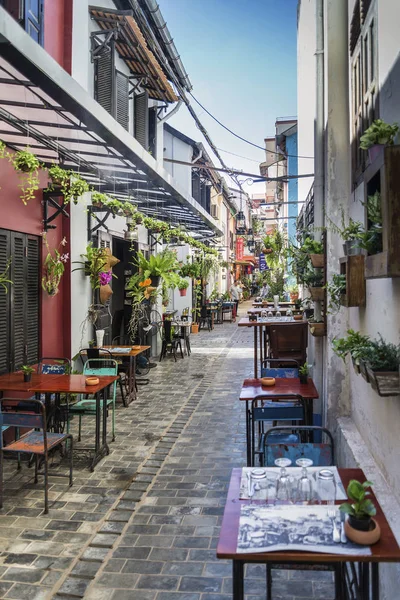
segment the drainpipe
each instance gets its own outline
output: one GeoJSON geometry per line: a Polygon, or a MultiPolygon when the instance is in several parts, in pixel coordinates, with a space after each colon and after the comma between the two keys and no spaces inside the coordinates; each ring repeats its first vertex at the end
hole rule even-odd
{"type": "Polygon", "coordinates": [[[181,106],[183,102],[180,98],[177,103],[171,111],[166,114],[163,118],[159,119],[158,124],[162,124],[168,120],[175,114],[177,113],[181,106]]]}
{"type": "Polygon", "coordinates": [[[203,157],[203,150],[201,149],[199,149],[198,155],[193,158],[191,162],[193,164],[197,162],[197,161],[203,157]]]}
{"type": "MultiPolygon", "coordinates": [[[[321,238],[321,232],[317,229],[324,225],[324,145],[325,114],[324,107],[325,94],[324,83],[324,0],[316,0],[316,107],[314,165],[315,178],[314,185],[314,224],[317,230],[315,236],[317,240],[321,238]]],[[[320,399],[324,397],[323,383],[324,381],[324,337],[313,337],[313,378],[319,393],[320,399]]],[[[316,320],[322,319],[321,302],[314,302],[314,316],[316,320]]],[[[324,422],[324,404],[320,402],[314,404],[315,412],[322,414],[322,425],[324,422]]]]}

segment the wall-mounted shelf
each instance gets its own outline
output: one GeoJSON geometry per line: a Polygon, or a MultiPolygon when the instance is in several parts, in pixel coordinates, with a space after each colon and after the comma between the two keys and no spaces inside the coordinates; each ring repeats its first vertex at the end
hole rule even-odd
{"type": "Polygon", "coordinates": [[[377,157],[364,173],[365,193],[365,200],[377,191],[381,193],[382,227],[382,252],[367,256],[365,260],[365,278],[400,277],[400,245],[399,241],[400,221],[400,145],[384,147],[377,157]]]}
{"type": "Polygon", "coordinates": [[[356,307],[365,306],[366,300],[365,264],[365,257],[362,255],[357,255],[353,256],[347,256],[340,259],[340,274],[346,276],[346,294],[342,295],[341,300],[341,305],[348,307],[356,307]]]}

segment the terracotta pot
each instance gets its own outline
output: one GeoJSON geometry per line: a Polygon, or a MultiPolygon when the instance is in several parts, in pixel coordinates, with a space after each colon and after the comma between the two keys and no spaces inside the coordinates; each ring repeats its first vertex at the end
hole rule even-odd
{"type": "Polygon", "coordinates": [[[290,298],[291,302],[295,303],[297,299],[298,301],[299,293],[297,292],[295,293],[290,293],[290,298]]]}
{"type": "Polygon", "coordinates": [[[104,304],[108,301],[111,296],[113,292],[112,289],[108,283],[107,285],[101,286],[100,287],[100,292],[99,294],[101,303],[104,304]]]}
{"type": "Polygon", "coordinates": [[[313,268],[323,268],[324,266],[324,255],[322,254],[309,254],[313,268]]]}
{"type": "Polygon", "coordinates": [[[324,300],[325,295],[325,291],[323,287],[309,287],[310,295],[313,301],[320,301],[324,300]]]}
{"type": "Polygon", "coordinates": [[[180,295],[182,297],[186,296],[187,292],[187,288],[182,288],[184,289],[179,289],[180,295]]]}
{"type": "Polygon", "coordinates": [[[267,248],[269,249],[264,249],[263,252],[265,254],[270,254],[274,251],[273,250],[272,248],[267,248]]]}
{"type": "Polygon", "coordinates": [[[372,518],[370,521],[370,529],[367,531],[363,531],[356,529],[350,525],[349,520],[346,520],[344,527],[347,538],[356,543],[362,545],[372,545],[376,543],[380,538],[381,532],[380,527],[376,520],[372,518]]]}
{"type": "Polygon", "coordinates": [[[192,323],[191,328],[192,335],[193,334],[198,334],[199,330],[199,324],[197,323],[192,323]]]}
{"type": "Polygon", "coordinates": [[[294,315],[293,318],[295,321],[301,321],[303,320],[303,316],[301,313],[300,315],[298,314],[296,315],[294,315]]]}

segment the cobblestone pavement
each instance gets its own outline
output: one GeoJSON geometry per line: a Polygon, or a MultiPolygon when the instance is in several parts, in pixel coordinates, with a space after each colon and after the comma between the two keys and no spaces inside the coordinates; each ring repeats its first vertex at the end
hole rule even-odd
{"type": "MultiPolygon", "coordinates": [[[[127,408],[119,405],[117,413],[117,439],[110,446],[110,454],[90,474],[86,461],[81,460],[75,464],[74,487],[68,488],[65,479],[51,477],[49,515],[43,515],[43,491],[32,483],[32,473],[25,464],[18,474],[12,464],[6,464],[6,503],[0,515],[0,598],[39,600],[83,598],[95,600],[231,600],[231,566],[229,561],[217,561],[215,552],[231,468],[244,464],[245,437],[244,408],[237,399],[243,379],[252,373],[252,333],[248,330],[226,323],[192,337],[192,356],[176,362],[170,356],[151,371],[151,384],[139,390],[139,399],[127,408]]],[[[334,597],[331,574],[320,572],[274,571],[273,600],[329,600],[334,597]]],[[[246,600],[265,600],[265,569],[258,565],[247,566],[246,579],[246,600]]],[[[93,421],[88,417],[84,422],[84,440],[93,433],[93,421]]],[[[53,465],[58,469],[65,470],[65,465],[53,465]]]]}

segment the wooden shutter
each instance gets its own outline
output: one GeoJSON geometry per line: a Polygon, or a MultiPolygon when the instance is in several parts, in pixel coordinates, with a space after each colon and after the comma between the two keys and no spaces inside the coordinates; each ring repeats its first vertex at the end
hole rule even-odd
{"type": "MultiPolygon", "coordinates": [[[[9,368],[9,301],[10,291],[7,293],[1,285],[0,287],[0,374],[8,372],[9,368]]],[[[8,231],[0,230],[0,273],[3,273],[6,267],[9,256],[10,236],[8,231]]]]}
{"type": "Polygon", "coordinates": [[[40,289],[39,284],[39,268],[40,264],[39,249],[39,242],[38,238],[32,236],[28,236],[26,242],[26,312],[26,326],[25,330],[26,336],[26,360],[27,364],[35,364],[39,358],[39,293],[40,289]]]}
{"type": "Polygon", "coordinates": [[[122,125],[126,130],[129,130],[129,78],[121,72],[117,71],[116,74],[116,112],[115,117],[118,123],[122,125]]]}
{"type": "Polygon", "coordinates": [[[25,291],[25,276],[24,235],[13,232],[11,234],[11,254],[12,258],[11,269],[11,279],[13,282],[11,296],[11,316],[10,321],[11,327],[10,335],[11,367],[12,371],[18,370],[25,362],[25,324],[24,324],[26,312],[25,291]]]}
{"type": "Polygon", "coordinates": [[[111,51],[104,50],[96,57],[95,64],[95,91],[94,89],[95,100],[109,113],[114,116],[114,108],[115,104],[114,99],[114,46],[111,42],[111,51]]]}
{"type": "Polygon", "coordinates": [[[37,42],[41,44],[43,37],[43,0],[25,0],[25,29],[30,36],[37,42]]]}
{"type": "Polygon", "coordinates": [[[154,158],[156,158],[157,142],[157,109],[158,108],[154,107],[149,109],[149,146],[148,148],[154,158]]]}
{"type": "Polygon", "coordinates": [[[134,136],[143,147],[148,150],[149,129],[148,116],[149,118],[148,103],[148,95],[147,91],[134,97],[134,136]]]}

